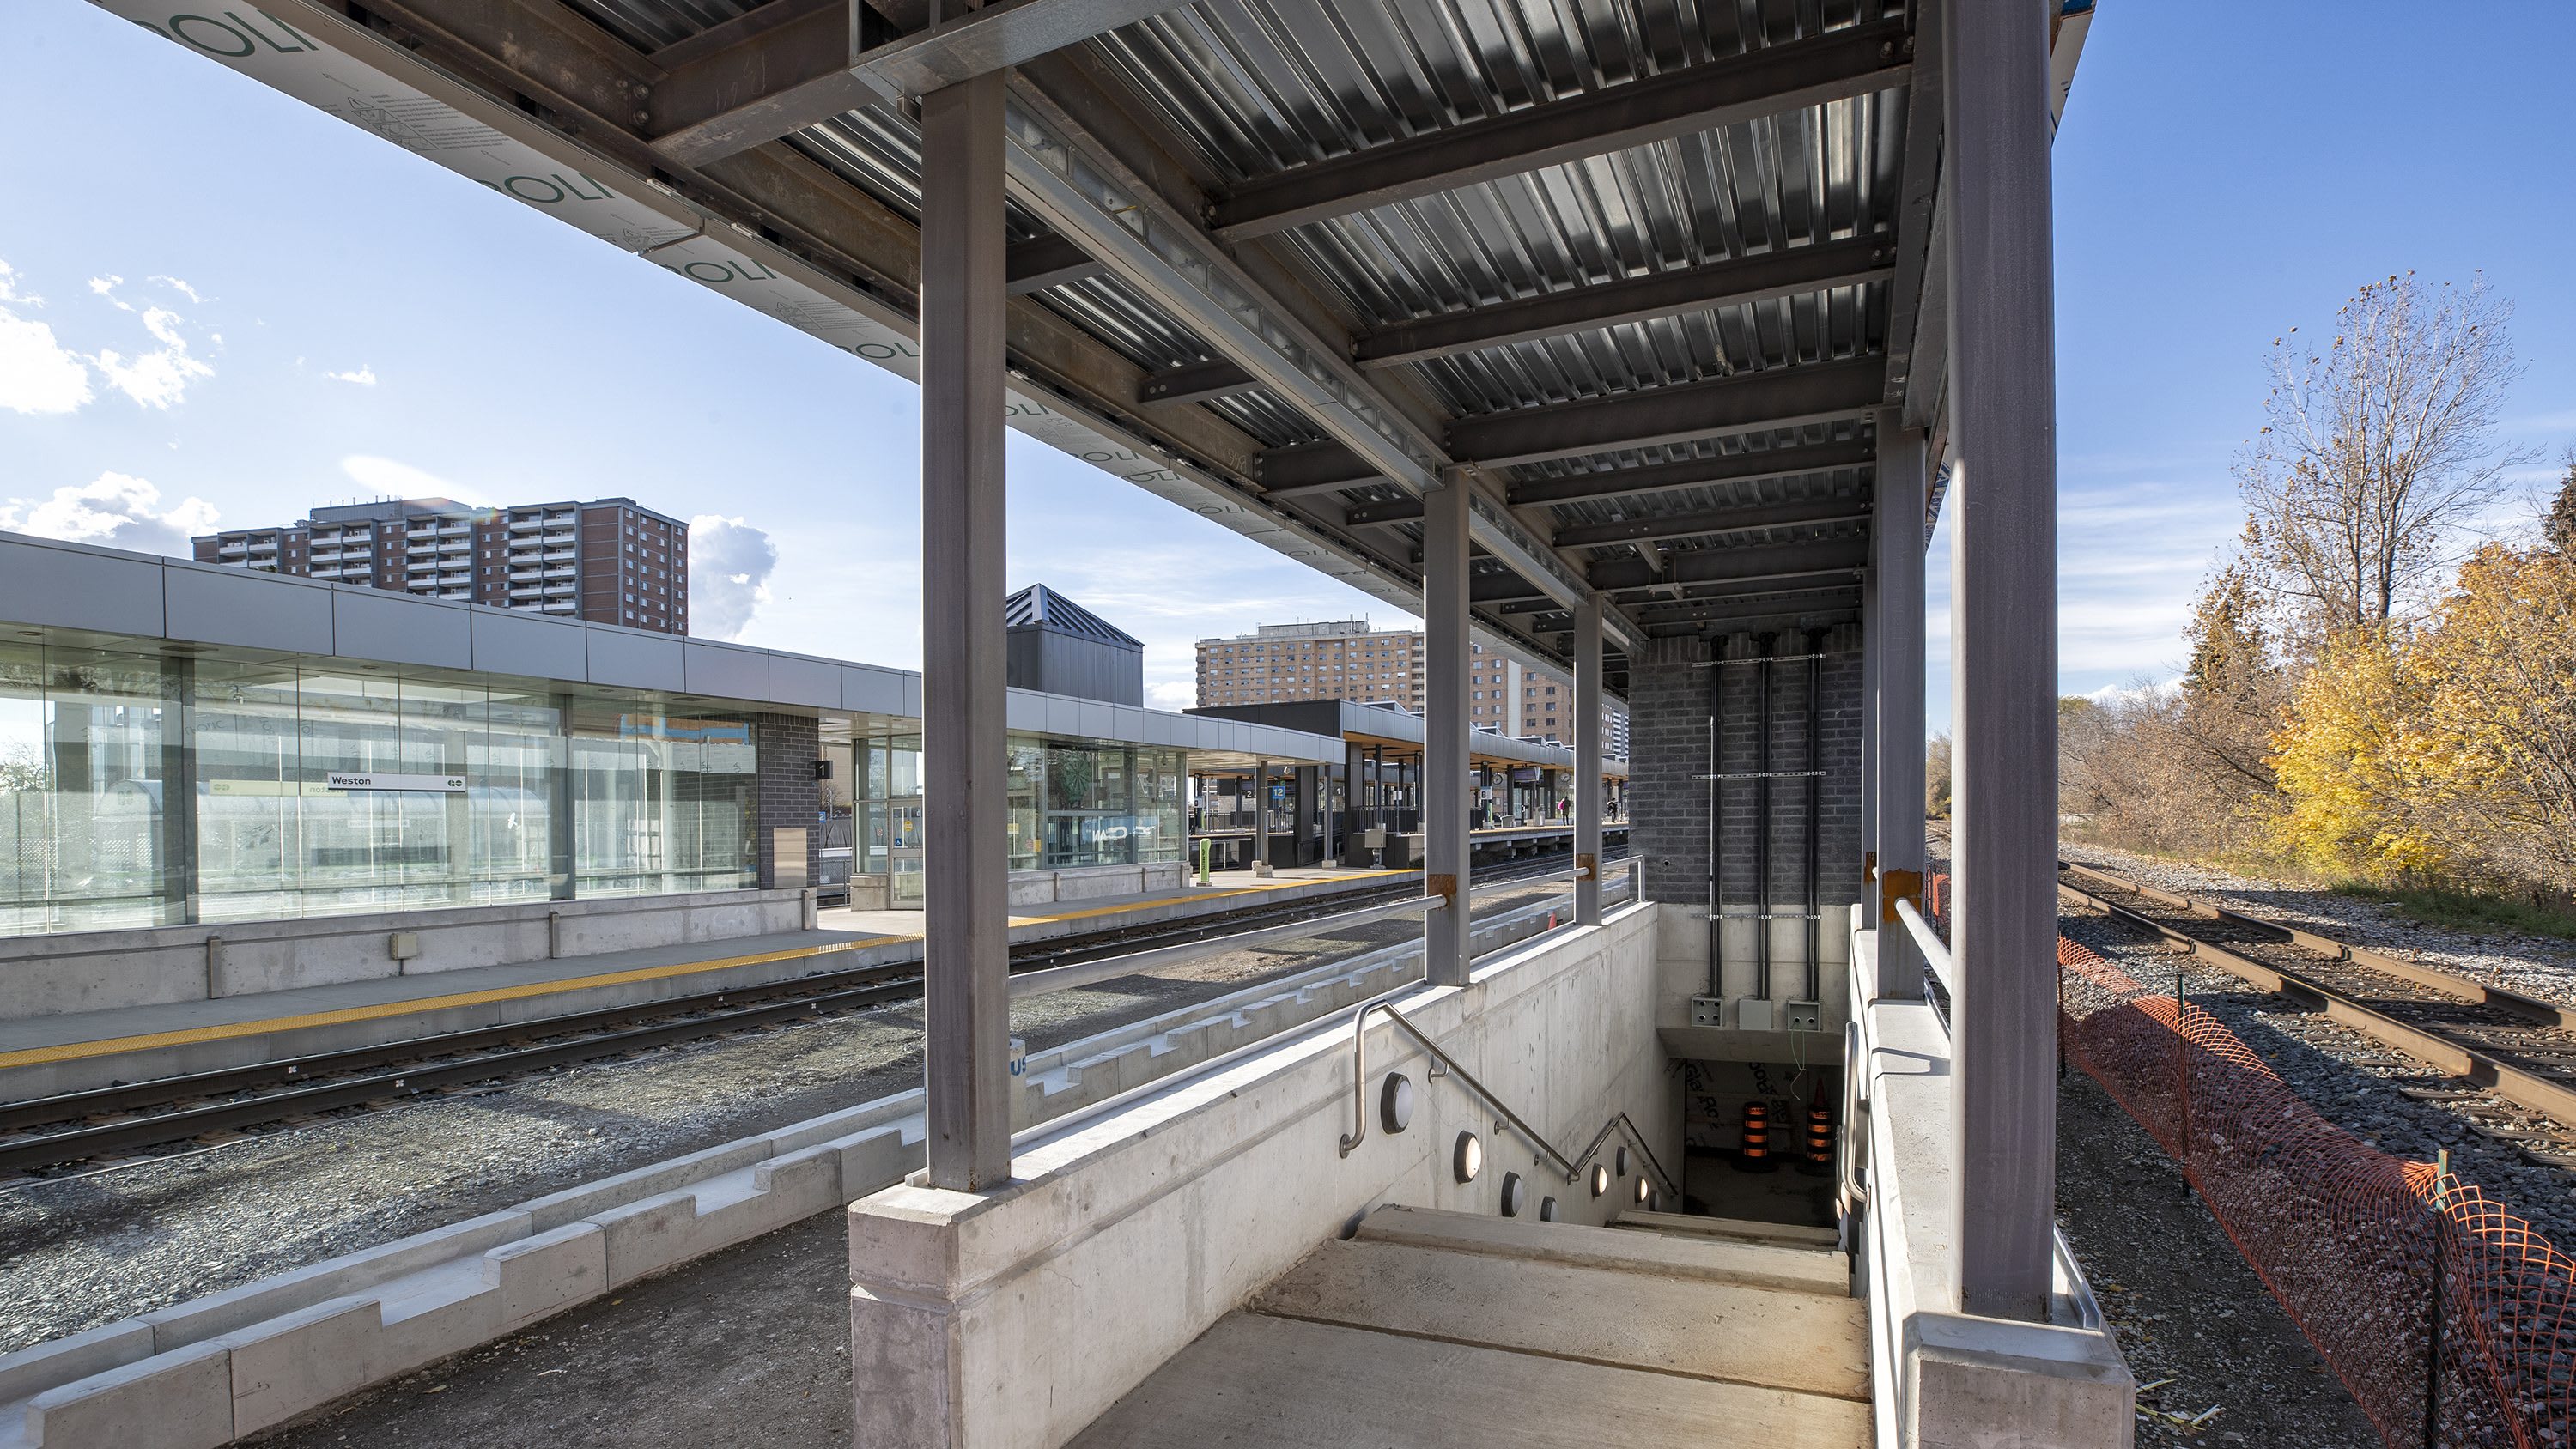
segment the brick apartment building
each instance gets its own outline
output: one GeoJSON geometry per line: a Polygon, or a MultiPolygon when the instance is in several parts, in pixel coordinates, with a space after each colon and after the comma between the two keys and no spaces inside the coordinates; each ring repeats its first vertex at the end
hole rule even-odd
{"type": "MultiPolygon", "coordinates": [[[[1252,635],[1203,639],[1197,642],[1197,700],[1202,707],[1337,698],[1366,702],[1393,702],[1417,712],[1422,708],[1424,652],[1420,631],[1372,631],[1364,618],[1304,624],[1259,626],[1252,635]]],[[[1469,722],[1506,735],[1564,741],[1573,727],[1571,681],[1472,646],[1469,722]]],[[[1625,757],[1628,722],[1622,710],[1604,706],[1608,755],[1625,757]]]]}
{"type": "Polygon", "coordinates": [[[442,498],[384,500],[320,507],[298,523],[280,527],[230,530],[192,539],[197,561],[500,607],[518,608],[676,634],[688,633],[688,525],[622,498],[481,508],[442,498]]]}

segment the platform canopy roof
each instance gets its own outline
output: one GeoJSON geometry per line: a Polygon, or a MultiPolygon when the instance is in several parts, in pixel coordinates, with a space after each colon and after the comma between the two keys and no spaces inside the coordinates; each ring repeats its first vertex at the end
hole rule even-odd
{"type": "Polygon", "coordinates": [[[264,11],[285,34],[250,52],[150,0],[98,1],[646,257],[912,375],[921,175],[917,96],[968,75],[1009,65],[1013,424],[1402,607],[1419,608],[1421,494],[1448,476],[1471,486],[1476,625],[1510,653],[1564,669],[1570,605],[1589,589],[1609,598],[1610,687],[1623,690],[1626,658],[1653,637],[1824,626],[1857,617],[1881,409],[1927,427],[1939,416],[1938,51],[1910,0],[1042,0],[598,0],[277,0],[264,11]],[[414,91],[557,168],[499,176],[411,114],[295,58],[296,41],[355,60],[397,97],[414,91]]]}

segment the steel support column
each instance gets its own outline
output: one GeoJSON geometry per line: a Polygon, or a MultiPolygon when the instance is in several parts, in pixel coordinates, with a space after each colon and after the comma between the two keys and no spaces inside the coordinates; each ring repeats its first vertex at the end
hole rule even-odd
{"type": "Polygon", "coordinates": [[[1358,832],[1364,828],[1361,823],[1366,800],[1364,780],[1367,768],[1366,747],[1355,741],[1345,741],[1344,783],[1338,817],[1338,847],[1327,841],[1335,863],[1350,861],[1358,832]]]}
{"type": "Polygon", "coordinates": [[[1008,899],[1005,702],[1005,309],[1007,300],[1003,76],[991,73],[929,94],[920,107],[926,173],[922,229],[921,316],[925,834],[924,853],[924,954],[928,1183],[938,1188],[981,1192],[1010,1177],[1008,1045],[1008,899]]]}
{"type": "Polygon", "coordinates": [[[1468,912],[1470,865],[1468,778],[1470,765],[1469,680],[1469,487],[1463,472],[1452,471],[1426,496],[1424,585],[1425,721],[1420,826],[1424,839],[1425,893],[1442,897],[1448,906],[1425,917],[1426,981],[1436,985],[1465,984],[1470,964],[1468,912]]]}
{"type": "Polygon", "coordinates": [[[1878,995],[1920,999],[1923,960],[1918,947],[1891,907],[1899,896],[1921,903],[1924,850],[1925,767],[1924,544],[1926,441],[1922,432],[1900,430],[1893,409],[1881,415],[1876,472],[1875,611],[1868,614],[1876,670],[1871,742],[1874,795],[1870,844],[1883,878],[1878,898],[1878,995]]]}
{"type": "Polygon", "coordinates": [[[1953,471],[1954,872],[1958,888],[1950,941],[1959,972],[1954,1003],[1956,1274],[1964,1312],[2034,1320],[2044,1317],[2051,1280],[2054,1146],[2056,716],[2054,424],[2049,5],[2045,0],[1956,0],[1945,12],[1947,246],[1953,471]]]}
{"type": "Polygon", "coordinates": [[[1600,925],[1603,917],[1601,871],[1603,810],[1605,782],[1602,767],[1607,741],[1602,715],[1603,646],[1602,635],[1603,600],[1598,593],[1588,595],[1574,610],[1572,723],[1574,864],[1590,871],[1575,883],[1576,922],[1582,925],[1600,925]]]}
{"type": "Polygon", "coordinates": [[[1254,810],[1253,845],[1250,866],[1256,877],[1267,877],[1273,873],[1271,845],[1271,818],[1269,812],[1269,787],[1268,761],[1263,759],[1256,762],[1253,784],[1254,810]]]}
{"type": "Polygon", "coordinates": [[[1860,784],[1859,839],[1861,855],[1859,881],[1858,924],[1864,928],[1876,922],[1881,911],[1879,885],[1873,874],[1876,864],[1878,768],[1877,751],[1881,650],[1880,607],[1875,559],[1879,534],[1873,517],[1873,568],[1862,576],[1860,615],[1862,623],[1862,667],[1860,727],[1860,784]]]}

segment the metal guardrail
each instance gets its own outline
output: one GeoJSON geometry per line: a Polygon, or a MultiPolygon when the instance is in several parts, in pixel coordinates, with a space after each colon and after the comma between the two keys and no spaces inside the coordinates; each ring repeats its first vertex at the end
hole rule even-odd
{"type": "Polygon", "coordinates": [[[1956,1000],[1955,969],[1952,955],[1947,944],[1921,914],[1912,901],[1900,898],[1894,904],[1895,913],[1905,925],[1942,989],[1952,1000],[1956,1000]]]}
{"type": "MultiPolygon", "coordinates": [[[[1290,940],[1387,919],[1423,914],[1446,907],[1445,898],[1425,896],[1384,903],[1376,906],[1059,967],[1014,974],[1009,979],[1011,1000],[1041,995],[1182,964],[1271,941],[1290,940]]],[[[1470,887],[1470,900],[1484,893],[1515,889],[1567,877],[1580,878],[1588,873],[1584,867],[1569,867],[1564,870],[1521,875],[1470,887]]],[[[1629,860],[1629,899],[1635,899],[1641,886],[1638,857],[1629,860]]]]}

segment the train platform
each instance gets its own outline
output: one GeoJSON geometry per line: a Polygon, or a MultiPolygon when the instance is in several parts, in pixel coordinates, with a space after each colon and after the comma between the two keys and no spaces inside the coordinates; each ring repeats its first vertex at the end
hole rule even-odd
{"type": "MultiPolygon", "coordinates": [[[[337,983],[252,994],[0,1021],[0,1102],[20,1101],[163,1077],[296,1058],[422,1036],[519,1023],[758,986],[823,973],[919,960],[922,916],[919,911],[821,911],[816,929],[337,983]]],[[[1246,871],[1216,872],[1207,886],[1024,910],[1011,916],[1011,941],[1020,945],[1105,931],[1134,930],[1265,905],[1378,890],[1414,871],[1282,867],[1265,879],[1246,871]]]]}

